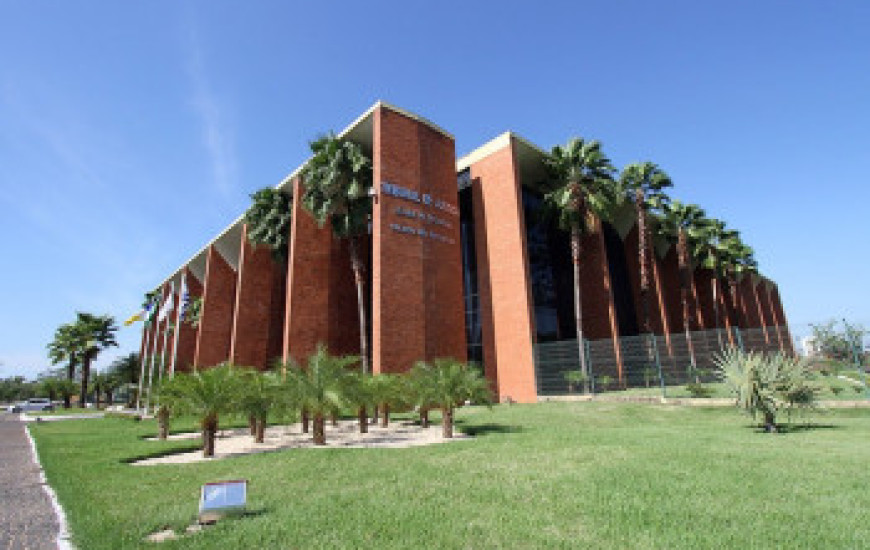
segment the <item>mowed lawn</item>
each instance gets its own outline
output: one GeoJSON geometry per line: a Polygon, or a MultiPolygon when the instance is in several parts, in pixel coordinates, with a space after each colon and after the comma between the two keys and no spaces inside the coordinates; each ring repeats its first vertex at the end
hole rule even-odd
{"type": "Polygon", "coordinates": [[[167,525],[181,531],[195,519],[200,485],[213,480],[249,479],[249,515],[223,521],[201,533],[158,545],[164,548],[692,548],[870,548],[870,493],[867,483],[870,460],[870,411],[840,410],[813,417],[816,426],[775,435],[759,433],[745,416],[732,409],[593,402],[498,406],[491,410],[465,407],[457,416],[462,429],[477,436],[472,440],[408,449],[300,449],[180,466],[133,467],[123,462],[132,457],[191,447],[192,442],[147,442],[140,437],[156,433],[156,423],[112,418],[31,425],[47,475],[67,513],[76,547],[84,549],[156,547],[142,541],[146,535],[167,525]]]}

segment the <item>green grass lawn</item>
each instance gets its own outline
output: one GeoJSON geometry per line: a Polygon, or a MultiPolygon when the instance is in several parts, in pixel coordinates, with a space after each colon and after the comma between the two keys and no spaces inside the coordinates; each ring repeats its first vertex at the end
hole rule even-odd
{"type": "MultiPolygon", "coordinates": [[[[868,400],[868,396],[862,382],[856,373],[843,373],[842,377],[849,378],[852,382],[833,376],[819,377],[815,382],[819,388],[817,399],[821,401],[841,401],[845,400],[852,401],[868,400]],[[831,386],[838,390],[834,391],[831,386]]],[[[615,389],[601,392],[602,395],[614,395],[662,397],[662,390],[659,385],[653,384],[649,388],[645,387],[632,388],[625,390],[615,389]]],[[[703,384],[711,389],[713,398],[728,398],[734,397],[727,385],[721,382],[703,384]]],[[[685,385],[670,385],[665,388],[666,398],[687,398],[693,396],[685,385]]]]}
{"type": "Polygon", "coordinates": [[[67,409],[60,407],[55,409],[52,411],[30,411],[26,413],[29,417],[46,416],[64,416],[87,415],[106,413],[106,410],[98,409],[79,408],[75,407],[67,409]]]}
{"type": "MultiPolygon", "coordinates": [[[[67,511],[76,547],[91,549],[154,547],[141,539],[165,525],[181,530],[195,518],[200,484],[211,480],[249,479],[249,516],[223,521],[199,534],[163,544],[159,548],[609,548],[870,548],[870,493],[866,487],[870,439],[870,410],[838,410],[814,417],[815,426],[775,435],[759,433],[741,413],[729,408],[699,408],[604,402],[577,402],[462,409],[457,416],[464,430],[477,436],[474,440],[407,449],[298,449],[182,466],[133,467],[123,462],[133,457],[191,448],[193,442],[147,442],[141,437],[156,434],[156,423],[114,418],[31,425],[48,478],[67,511]]],[[[175,428],[192,428],[188,420],[175,428]]]]}

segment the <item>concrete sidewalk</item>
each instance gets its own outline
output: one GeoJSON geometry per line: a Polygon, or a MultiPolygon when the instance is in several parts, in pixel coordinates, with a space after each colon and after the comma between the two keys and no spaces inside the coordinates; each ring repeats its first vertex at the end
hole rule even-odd
{"type": "Polygon", "coordinates": [[[39,466],[34,463],[30,442],[25,431],[25,423],[20,421],[17,414],[2,412],[0,416],[0,549],[31,550],[53,549],[58,548],[57,540],[59,524],[51,502],[42,485],[39,466]]]}

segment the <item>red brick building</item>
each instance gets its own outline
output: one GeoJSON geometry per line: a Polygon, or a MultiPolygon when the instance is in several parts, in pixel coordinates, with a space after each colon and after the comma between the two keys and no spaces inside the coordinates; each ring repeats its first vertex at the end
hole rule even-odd
{"type": "MultiPolygon", "coordinates": [[[[535,187],[544,179],[543,150],[508,132],[457,160],[453,136],[425,119],[379,101],[339,135],[362,145],[372,155],[374,174],[372,230],[366,247],[366,295],[373,372],[404,372],[417,360],[448,356],[480,363],[498,398],[532,403],[542,394],[562,392],[565,371],[578,368],[568,237],[538,215],[541,198],[535,187]]],[[[166,321],[144,332],[142,349],[160,355],[166,339],[167,363],[181,371],[212,366],[225,361],[263,368],[276,359],[303,362],[321,341],[335,353],[359,353],[359,332],[356,295],[347,246],[315,223],[298,201],[293,201],[287,263],[277,262],[266,248],[249,244],[241,217],[158,286],[163,295],[179,290],[182,276],[192,297],[202,297],[199,327],[180,322],[178,332],[165,335],[166,321]]],[[[633,348],[641,321],[638,316],[637,231],[631,211],[607,222],[595,221],[596,230],[584,237],[581,273],[584,330],[593,373],[627,386],[640,371],[633,348]]],[[[777,287],[764,277],[744,277],[733,290],[704,270],[696,269],[692,283],[692,336],[699,355],[723,342],[759,349],[791,350],[791,341],[777,287]]],[[[660,246],[655,255],[651,312],[659,370],[678,365],[687,346],[681,311],[676,253],[660,246]]],[[[292,197],[300,196],[302,166],[276,186],[292,197]]]]}

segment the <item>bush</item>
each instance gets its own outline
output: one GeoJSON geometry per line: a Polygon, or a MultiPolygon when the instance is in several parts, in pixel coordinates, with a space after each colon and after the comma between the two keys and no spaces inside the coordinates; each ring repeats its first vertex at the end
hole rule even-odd
{"type": "Polygon", "coordinates": [[[806,409],[814,407],[817,390],[810,383],[810,375],[808,365],[801,360],[778,353],[771,355],[751,352],[747,353],[732,347],[721,354],[715,356],[714,361],[722,374],[724,380],[737,398],[736,405],[754,417],[760,414],[763,418],[764,427],[766,432],[776,432],[776,416],[779,411],[784,409],[790,412],[795,408],[802,408],[806,409]]]}

